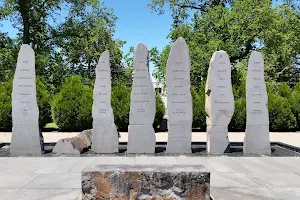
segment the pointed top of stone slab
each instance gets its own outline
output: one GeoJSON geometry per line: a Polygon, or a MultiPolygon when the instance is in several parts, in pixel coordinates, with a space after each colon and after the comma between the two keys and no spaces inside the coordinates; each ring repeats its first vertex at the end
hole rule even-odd
{"type": "Polygon", "coordinates": [[[214,52],[210,61],[210,65],[211,64],[215,62],[223,62],[230,63],[230,60],[228,55],[226,51],[220,50],[218,51],[216,51],[214,52]]]}
{"type": "MultiPolygon", "coordinates": [[[[249,63],[263,63],[263,56],[261,52],[256,51],[252,51],[249,59],[249,63]]],[[[251,65],[250,67],[252,67],[251,65]]]]}
{"type": "Polygon", "coordinates": [[[101,68],[101,65],[99,64],[107,64],[108,63],[109,65],[109,59],[110,61],[109,55],[110,57],[109,52],[108,50],[107,50],[103,52],[100,57],[98,61],[98,63],[96,67],[96,69],[99,68],[101,68]]]}
{"type": "Polygon", "coordinates": [[[148,51],[146,45],[142,44],[144,43],[139,43],[136,49],[134,57],[134,69],[140,69],[144,68],[148,70],[148,51]]]}
{"type": "Polygon", "coordinates": [[[188,47],[186,43],[186,42],[183,37],[179,37],[173,44],[171,48],[170,52],[174,52],[172,51],[176,52],[181,51],[187,49],[188,51],[188,47]]]}
{"type": "Polygon", "coordinates": [[[174,44],[174,45],[178,43],[182,43],[186,45],[187,46],[185,39],[182,37],[178,37],[174,44]]]}
{"type": "Polygon", "coordinates": [[[23,52],[21,53],[25,52],[29,52],[34,54],[34,50],[27,44],[22,44],[20,49],[20,53],[23,52]]]}
{"type": "Polygon", "coordinates": [[[144,50],[142,51],[147,51],[147,48],[145,44],[141,43],[140,42],[137,46],[136,51],[140,50],[140,51],[144,50]]]}

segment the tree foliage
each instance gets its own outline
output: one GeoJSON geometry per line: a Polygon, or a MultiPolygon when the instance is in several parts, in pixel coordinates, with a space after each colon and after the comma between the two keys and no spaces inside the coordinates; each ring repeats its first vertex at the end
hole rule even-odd
{"type": "Polygon", "coordinates": [[[121,62],[123,54],[120,47],[126,42],[113,38],[114,34],[115,23],[117,19],[112,10],[108,8],[97,0],[4,0],[3,5],[0,4],[0,20],[10,20],[17,31],[17,38],[9,38],[6,33],[0,33],[0,51],[1,55],[6,57],[5,61],[0,60],[0,68],[3,73],[0,77],[10,76],[16,65],[16,59],[10,59],[16,57],[20,44],[25,43],[30,44],[34,50],[36,55],[36,73],[46,85],[49,90],[53,93],[58,92],[65,78],[72,75],[80,75],[86,78],[93,79],[95,75],[94,70],[101,53],[107,49],[110,50],[113,81],[123,76],[124,72],[123,66],[121,62]],[[7,43],[7,46],[1,45],[7,43]]]}
{"type": "Polygon", "coordinates": [[[80,76],[72,76],[67,78],[61,88],[60,92],[55,95],[53,99],[52,108],[52,114],[55,122],[58,126],[60,130],[67,131],[81,131],[87,129],[92,129],[92,115],[93,93],[93,89],[83,84],[80,76]]]}
{"type": "MultiPolygon", "coordinates": [[[[233,68],[232,74],[236,74],[236,65],[248,59],[250,54],[253,49],[263,52],[265,61],[266,81],[294,82],[298,82],[300,75],[298,70],[299,66],[300,39],[299,35],[300,27],[300,14],[299,9],[295,9],[284,2],[274,7],[271,0],[246,0],[226,1],[192,0],[153,0],[149,7],[161,14],[165,7],[169,6],[171,10],[174,22],[169,37],[172,44],[179,36],[184,37],[189,47],[191,59],[191,81],[193,86],[197,86],[201,82],[206,79],[210,58],[214,51],[219,50],[225,50],[229,55],[233,68]]],[[[165,82],[165,66],[168,56],[170,45],[167,45],[160,54],[156,52],[155,61],[154,63],[156,68],[155,75],[160,81],[165,82]]],[[[232,84],[237,85],[234,79],[232,84]]]]}

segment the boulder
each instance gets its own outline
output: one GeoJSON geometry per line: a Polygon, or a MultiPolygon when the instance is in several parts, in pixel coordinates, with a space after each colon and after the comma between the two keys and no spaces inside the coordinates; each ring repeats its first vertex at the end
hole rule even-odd
{"type": "Polygon", "coordinates": [[[69,154],[80,155],[83,150],[90,147],[92,143],[92,130],[90,129],[91,130],[86,130],[82,131],[79,135],[75,136],[76,137],[60,139],[56,144],[52,152],[58,154],[69,154]]]}

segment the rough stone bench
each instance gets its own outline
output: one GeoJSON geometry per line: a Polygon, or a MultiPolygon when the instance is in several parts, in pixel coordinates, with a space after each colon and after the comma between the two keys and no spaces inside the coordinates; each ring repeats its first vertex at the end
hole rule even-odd
{"type": "Polygon", "coordinates": [[[137,200],[177,200],[181,199],[188,200],[210,200],[210,172],[203,166],[183,166],[179,165],[173,166],[163,165],[153,165],[149,166],[135,165],[99,165],[97,166],[89,166],[84,169],[81,174],[82,186],[82,199],[85,200],[137,200]]]}

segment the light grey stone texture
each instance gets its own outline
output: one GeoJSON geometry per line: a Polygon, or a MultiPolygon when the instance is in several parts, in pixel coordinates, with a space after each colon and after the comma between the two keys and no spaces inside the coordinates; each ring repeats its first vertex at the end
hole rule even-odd
{"type": "Polygon", "coordinates": [[[230,150],[230,143],[228,137],[228,130],[227,126],[207,126],[207,149],[208,153],[215,154],[227,152],[230,150]]]}
{"type": "Polygon", "coordinates": [[[9,199],[6,200],[21,200],[19,199],[26,200],[42,200],[40,199],[47,200],[77,200],[81,193],[81,190],[79,189],[21,189],[14,195],[9,199]]]}
{"type": "Polygon", "coordinates": [[[276,194],[282,198],[286,200],[291,200],[300,199],[300,187],[293,187],[286,186],[282,187],[276,187],[271,189],[274,191],[275,195],[276,194]]]}
{"type": "Polygon", "coordinates": [[[268,190],[264,188],[251,188],[253,187],[247,188],[236,188],[232,187],[222,188],[211,187],[211,197],[215,200],[259,200],[257,199],[266,200],[283,200],[268,190]]]}
{"type": "Polygon", "coordinates": [[[110,125],[107,125],[95,126],[93,130],[93,141],[97,141],[95,145],[93,142],[91,149],[93,151],[97,153],[112,153],[119,152],[119,147],[118,149],[119,142],[117,129],[115,124],[114,123],[110,125]]]}
{"type": "Polygon", "coordinates": [[[205,104],[206,117],[207,129],[207,147],[208,145],[207,152],[210,153],[223,153],[230,148],[230,145],[228,137],[228,125],[230,122],[234,112],[234,98],[232,90],[231,79],[231,67],[230,60],[228,54],[224,51],[216,51],[212,56],[209,67],[208,71],[207,80],[205,88],[206,99],[205,104]]]}
{"type": "Polygon", "coordinates": [[[168,129],[169,133],[167,145],[166,150],[167,153],[192,153],[191,148],[191,137],[192,127],[190,126],[180,126],[170,125],[168,129]]]}
{"type": "Polygon", "coordinates": [[[0,174],[0,189],[21,189],[33,180],[38,176],[38,174],[30,173],[24,173],[18,174],[17,172],[15,173],[10,173],[0,174]]]}
{"type": "Polygon", "coordinates": [[[134,75],[131,96],[129,123],[130,123],[128,133],[128,153],[155,153],[155,134],[154,130],[152,126],[154,120],[156,109],[156,105],[155,94],[153,86],[150,77],[149,68],[148,51],[145,45],[141,43],[139,43],[136,49],[134,60],[134,75]]]}
{"type": "Polygon", "coordinates": [[[129,129],[128,130],[129,134],[131,134],[128,140],[128,146],[127,153],[153,153],[155,152],[156,138],[154,130],[152,125],[129,125],[129,129]]]}
{"type": "Polygon", "coordinates": [[[119,151],[119,146],[118,148],[119,141],[117,129],[114,123],[114,118],[113,111],[111,105],[111,79],[110,62],[109,51],[107,50],[100,56],[98,64],[95,69],[96,76],[93,95],[94,99],[92,108],[93,124],[93,134],[92,151],[99,153],[114,153],[119,151]]]}
{"type": "Polygon", "coordinates": [[[81,188],[81,186],[80,181],[81,177],[80,173],[52,173],[54,174],[48,173],[50,174],[41,174],[36,178],[24,187],[24,189],[77,189],[81,188]]]}
{"type": "Polygon", "coordinates": [[[92,142],[92,130],[85,130],[78,135],[74,137],[70,138],[60,139],[56,144],[54,147],[52,152],[58,154],[69,154],[80,155],[83,150],[88,148],[91,146],[92,142]]]}
{"type": "Polygon", "coordinates": [[[191,129],[193,116],[192,103],[192,99],[190,91],[190,66],[191,64],[188,46],[183,38],[179,37],[172,46],[167,63],[167,72],[166,76],[167,90],[168,120],[169,125],[167,151],[169,153],[191,153],[191,129]],[[180,133],[181,132],[177,130],[185,131],[180,133]]]}
{"type": "Polygon", "coordinates": [[[243,148],[244,153],[249,154],[270,154],[271,152],[269,130],[269,117],[267,105],[268,99],[264,77],[264,62],[263,58],[262,53],[256,51],[252,51],[249,59],[248,66],[247,78],[246,83],[246,97],[247,119],[246,129],[243,148]]]}
{"type": "Polygon", "coordinates": [[[85,200],[98,199],[102,199],[106,200],[111,199],[142,199],[146,200],[155,199],[161,199],[186,200],[191,199],[206,200],[210,200],[210,172],[202,166],[189,167],[187,166],[144,165],[139,166],[127,165],[106,165],[92,166],[83,170],[81,178],[82,188],[82,198],[85,200]]]}
{"type": "Polygon", "coordinates": [[[12,132],[12,136],[10,148],[10,155],[42,155],[42,148],[40,135],[39,128],[39,110],[37,105],[36,94],[36,88],[35,65],[35,57],[34,52],[30,46],[24,43],[19,51],[17,65],[15,73],[13,82],[12,99],[12,119],[13,125],[12,132]]]}

